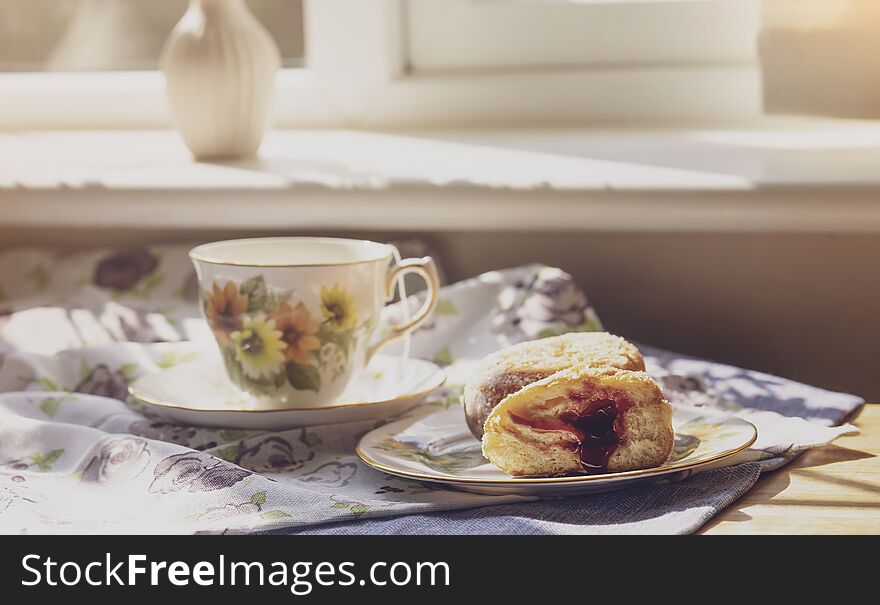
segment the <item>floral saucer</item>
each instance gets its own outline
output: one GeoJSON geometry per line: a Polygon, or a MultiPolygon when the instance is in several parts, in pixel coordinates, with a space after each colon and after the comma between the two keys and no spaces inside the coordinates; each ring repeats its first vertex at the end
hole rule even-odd
{"type": "Polygon", "coordinates": [[[390,418],[398,415],[423,402],[427,396],[442,386],[446,378],[442,369],[427,360],[413,359],[403,362],[398,356],[376,355],[368,366],[355,379],[343,395],[333,402],[319,407],[265,409],[232,384],[220,359],[210,362],[182,364],[161,372],[142,376],[130,385],[129,394],[144,407],[144,411],[178,423],[203,426],[259,430],[282,430],[296,427],[390,418]]]}
{"type": "Polygon", "coordinates": [[[380,471],[405,478],[441,484],[460,490],[483,494],[555,497],[616,490],[644,483],[682,480],[697,471],[735,463],[734,455],[748,448],[757,439],[757,430],[751,423],[731,415],[698,408],[674,406],[673,425],[675,432],[675,445],[669,460],[657,468],[607,474],[548,478],[517,478],[508,475],[490,463],[482,455],[480,442],[467,430],[462,409],[458,406],[439,410],[428,409],[375,429],[364,436],[357,447],[357,453],[364,462],[380,471]]]}

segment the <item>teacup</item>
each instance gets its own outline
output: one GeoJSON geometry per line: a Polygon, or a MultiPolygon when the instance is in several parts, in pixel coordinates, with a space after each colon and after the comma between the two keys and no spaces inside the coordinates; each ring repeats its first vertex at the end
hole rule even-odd
{"type": "Polygon", "coordinates": [[[200,283],[200,306],[219,346],[230,380],[253,398],[261,408],[316,407],[333,403],[382,345],[417,328],[436,307],[439,279],[431,257],[394,262],[394,248],[388,244],[350,239],[307,237],[279,237],[230,240],[199,245],[190,252],[200,283]],[[423,307],[404,325],[386,327],[379,335],[380,317],[384,306],[393,296],[398,278],[409,272],[417,273],[426,281],[428,290],[423,307]]]}

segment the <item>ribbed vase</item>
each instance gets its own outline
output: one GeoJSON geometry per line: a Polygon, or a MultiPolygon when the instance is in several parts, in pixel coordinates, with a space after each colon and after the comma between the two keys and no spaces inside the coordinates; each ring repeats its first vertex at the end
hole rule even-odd
{"type": "Polygon", "coordinates": [[[188,147],[197,159],[247,157],[256,154],[263,136],[271,121],[275,88],[275,75],[280,66],[280,55],[274,40],[249,10],[243,0],[190,0],[189,8],[170,35],[163,50],[161,63],[166,79],[168,97],[173,118],[188,147]]]}

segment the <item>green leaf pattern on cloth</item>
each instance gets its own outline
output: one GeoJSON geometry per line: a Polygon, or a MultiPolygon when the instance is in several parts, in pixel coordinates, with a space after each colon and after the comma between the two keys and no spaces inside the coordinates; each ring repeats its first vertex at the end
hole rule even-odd
{"type": "Polygon", "coordinates": [[[447,298],[440,298],[438,302],[436,309],[436,314],[439,316],[443,316],[456,315],[458,311],[455,305],[451,299],[447,298]]]}
{"type": "Polygon", "coordinates": [[[44,453],[39,453],[39,452],[31,454],[30,458],[40,471],[45,473],[51,471],[53,465],[61,456],[64,452],[64,449],[57,449],[44,453]]]}
{"type": "Polygon", "coordinates": [[[65,400],[69,400],[70,396],[50,396],[45,398],[44,398],[40,404],[40,408],[46,416],[53,418],[56,414],[60,406],[65,400]]]}
{"type": "Polygon", "coordinates": [[[450,352],[449,347],[444,347],[435,353],[433,357],[433,362],[441,366],[448,366],[454,363],[455,359],[450,352]]]}

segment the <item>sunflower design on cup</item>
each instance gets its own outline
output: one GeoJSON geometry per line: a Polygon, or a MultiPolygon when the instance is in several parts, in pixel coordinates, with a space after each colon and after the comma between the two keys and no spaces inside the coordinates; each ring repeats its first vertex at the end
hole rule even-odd
{"type": "Polygon", "coordinates": [[[292,293],[275,293],[267,290],[263,277],[259,275],[238,284],[232,281],[214,281],[209,290],[202,292],[204,314],[221,350],[229,376],[236,385],[249,392],[276,396],[287,387],[297,391],[319,392],[326,381],[335,381],[347,372],[350,358],[358,348],[362,335],[373,328],[373,318],[361,319],[353,296],[340,284],[321,286],[318,308],[311,312],[303,300],[296,300],[292,293]]]}
{"type": "Polygon", "coordinates": [[[276,329],[275,321],[267,318],[262,312],[243,320],[241,329],[230,334],[234,358],[241,366],[242,370],[246,376],[254,380],[269,378],[274,374],[278,373],[278,369],[285,359],[284,351],[287,345],[282,341],[282,333],[276,329]]]}
{"type": "Polygon", "coordinates": [[[231,334],[242,327],[242,315],[248,310],[249,300],[247,294],[241,294],[236,286],[231,280],[222,287],[216,282],[214,282],[210,293],[205,296],[205,313],[208,321],[218,341],[222,345],[231,343],[231,334]]]}
{"type": "Polygon", "coordinates": [[[305,364],[309,363],[310,355],[321,347],[321,342],[316,335],[321,327],[320,322],[313,321],[303,302],[299,302],[294,308],[287,301],[283,301],[276,309],[270,310],[268,315],[270,319],[281,333],[281,339],[285,345],[284,352],[285,359],[296,363],[305,364]]]}
{"type": "Polygon", "coordinates": [[[435,262],[429,257],[400,259],[393,246],[379,242],[329,237],[290,236],[240,239],[205,243],[189,251],[196,271],[201,308],[205,319],[214,334],[229,380],[248,396],[243,399],[232,394],[235,406],[245,405],[247,411],[329,407],[351,399],[340,399],[351,384],[356,386],[349,394],[353,397],[363,397],[363,385],[357,378],[383,346],[414,331],[432,315],[438,300],[439,278],[435,262]],[[421,307],[410,316],[395,321],[381,322],[384,309],[394,298],[402,278],[408,274],[422,278],[427,288],[421,307]]]}
{"type": "Polygon", "coordinates": [[[335,285],[331,288],[322,287],[321,292],[321,310],[326,322],[330,325],[332,329],[342,331],[353,328],[357,320],[357,310],[350,295],[338,285],[335,285]]]}

